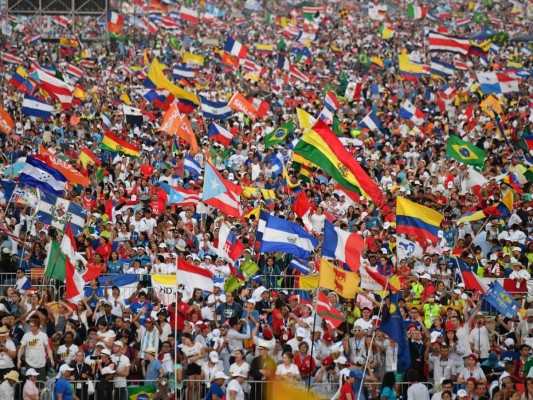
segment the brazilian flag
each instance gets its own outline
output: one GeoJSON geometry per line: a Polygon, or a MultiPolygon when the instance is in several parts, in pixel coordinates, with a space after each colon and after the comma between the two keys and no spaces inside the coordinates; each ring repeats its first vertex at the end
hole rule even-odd
{"type": "Polygon", "coordinates": [[[505,32],[501,31],[491,37],[490,40],[492,42],[501,45],[509,39],[509,37],[505,32]]]}
{"type": "Polygon", "coordinates": [[[490,22],[487,14],[486,13],[474,12],[471,21],[475,23],[485,24],[489,24],[489,22],[490,22]]]}
{"type": "Polygon", "coordinates": [[[174,49],[179,49],[180,45],[179,46],[179,41],[175,36],[171,34],[169,38],[169,46],[174,49]]]}
{"type": "Polygon", "coordinates": [[[360,53],[358,56],[358,62],[362,65],[366,67],[370,67],[372,63],[372,61],[370,57],[369,57],[364,53],[360,53]]]}
{"type": "Polygon", "coordinates": [[[128,387],[128,396],[129,400],[146,400],[151,399],[151,398],[156,392],[156,386],[154,385],[147,385],[145,386],[138,386],[128,387]]]}
{"type": "Polygon", "coordinates": [[[473,144],[469,142],[465,141],[454,135],[450,135],[446,150],[446,155],[462,163],[470,165],[483,167],[485,163],[486,152],[473,144]]]}
{"type": "Polygon", "coordinates": [[[293,120],[289,120],[289,121],[279,127],[265,137],[265,146],[270,147],[276,145],[285,141],[288,135],[294,132],[294,124],[293,120]]]}

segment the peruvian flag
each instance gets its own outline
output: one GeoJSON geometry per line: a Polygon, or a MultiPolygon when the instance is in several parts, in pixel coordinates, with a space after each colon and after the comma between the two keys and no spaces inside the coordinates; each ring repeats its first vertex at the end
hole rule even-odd
{"type": "Polygon", "coordinates": [[[329,328],[333,330],[345,322],[344,315],[335,308],[336,307],[331,306],[329,301],[326,295],[320,291],[318,291],[317,306],[317,314],[321,316],[323,320],[327,323],[329,328]]]}

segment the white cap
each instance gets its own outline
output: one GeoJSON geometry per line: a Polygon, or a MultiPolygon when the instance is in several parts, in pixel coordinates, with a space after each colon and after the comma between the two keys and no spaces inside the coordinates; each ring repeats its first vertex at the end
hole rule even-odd
{"type": "Polygon", "coordinates": [[[460,295],[463,293],[458,289],[454,289],[453,292],[454,293],[460,295]]]}
{"type": "Polygon", "coordinates": [[[346,357],[342,356],[339,356],[335,361],[335,363],[342,364],[347,364],[347,360],[346,357]]]}
{"type": "Polygon", "coordinates": [[[511,338],[507,338],[504,343],[507,347],[511,347],[515,344],[513,339],[511,338]]]}
{"type": "Polygon", "coordinates": [[[230,378],[223,373],[225,372],[220,371],[216,372],[216,373],[214,377],[214,379],[228,379],[230,378]]]}
{"type": "Polygon", "coordinates": [[[71,368],[68,364],[64,364],[60,367],[59,372],[59,374],[62,374],[66,371],[74,371],[74,368],[71,368]]]}
{"type": "Polygon", "coordinates": [[[33,368],[29,368],[26,372],[25,376],[39,376],[39,373],[33,368]]]}
{"type": "Polygon", "coordinates": [[[431,279],[431,275],[427,273],[425,273],[419,277],[422,279],[432,280],[431,279]]]}
{"type": "Polygon", "coordinates": [[[212,362],[217,363],[219,360],[219,356],[217,352],[215,351],[211,351],[209,354],[209,358],[212,362]]]}
{"type": "Polygon", "coordinates": [[[299,337],[304,337],[308,336],[306,334],[306,330],[304,328],[300,327],[296,329],[296,335],[294,336],[299,337]]]}
{"type": "Polygon", "coordinates": [[[462,282],[461,282],[457,284],[457,287],[461,288],[465,288],[465,284],[462,282]]]}
{"type": "Polygon", "coordinates": [[[256,300],[252,298],[249,299],[245,302],[252,304],[256,305],[254,304],[256,304],[256,300]]]}
{"type": "Polygon", "coordinates": [[[468,394],[467,394],[466,390],[462,389],[459,389],[457,393],[457,397],[467,397],[468,394]]]}

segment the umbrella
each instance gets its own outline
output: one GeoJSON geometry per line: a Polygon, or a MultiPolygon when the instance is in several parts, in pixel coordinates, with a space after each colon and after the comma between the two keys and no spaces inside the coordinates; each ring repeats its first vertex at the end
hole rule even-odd
{"type": "Polygon", "coordinates": [[[19,160],[13,164],[7,167],[4,171],[4,176],[11,176],[11,175],[15,178],[19,176],[25,164],[25,157],[24,160],[19,160]]]}

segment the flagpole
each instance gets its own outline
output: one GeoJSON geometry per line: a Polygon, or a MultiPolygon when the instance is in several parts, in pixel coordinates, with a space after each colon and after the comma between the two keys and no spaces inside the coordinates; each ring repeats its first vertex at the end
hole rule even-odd
{"type": "Polygon", "coordinates": [[[175,319],[174,334],[175,343],[174,344],[174,363],[172,367],[174,376],[174,383],[175,397],[177,392],[177,376],[175,368],[177,361],[178,353],[177,349],[178,343],[177,331],[178,313],[178,271],[179,259],[177,256],[176,263],[176,292],[174,312],[175,319]]]}
{"type": "MultiPolygon", "coordinates": [[[[316,323],[318,311],[318,298],[317,296],[316,298],[316,302],[313,322],[313,326],[311,332],[311,340],[310,359],[310,363],[312,367],[313,358],[313,354],[315,345],[314,335],[316,327],[316,323]]],[[[309,392],[311,389],[311,377],[309,376],[307,380],[307,391],[309,392]]],[[[318,293],[320,291],[320,286],[315,293],[318,297],[318,293]]]]}

